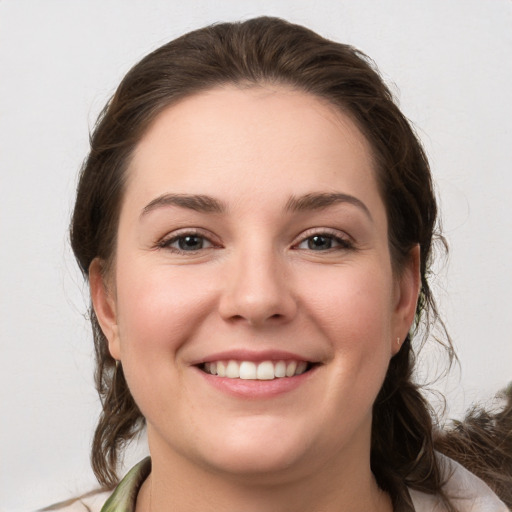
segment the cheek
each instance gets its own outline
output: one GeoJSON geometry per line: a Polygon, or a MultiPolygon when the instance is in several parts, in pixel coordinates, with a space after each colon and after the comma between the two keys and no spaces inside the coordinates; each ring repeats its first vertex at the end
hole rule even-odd
{"type": "Polygon", "coordinates": [[[121,261],[118,267],[117,306],[120,344],[123,369],[130,390],[137,404],[146,418],[162,417],[172,417],[173,411],[180,407],[180,394],[168,392],[181,380],[183,368],[179,363],[181,350],[195,334],[198,327],[211,310],[212,298],[211,287],[206,287],[196,272],[194,278],[189,275],[191,271],[182,268],[162,267],[151,268],[147,265],[125,265],[121,261]]]}
{"type": "Polygon", "coordinates": [[[196,270],[182,268],[162,267],[151,268],[142,264],[138,269],[119,266],[117,296],[119,333],[122,353],[137,352],[137,356],[143,358],[160,357],[160,352],[172,350],[175,354],[191,334],[202,319],[208,315],[211,308],[212,296],[211,290],[213,283],[207,279],[203,280],[196,270]]]}
{"type": "MultiPolygon", "coordinates": [[[[305,301],[311,314],[317,317],[317,327],[322,329],[337,349],[342,351],[363,350],[374,350],[385,344],[391,332],[393,306],[392,295],[392,279],[390,273],[385,271],[377,264],[375,268],[348,267],[329,270],[320,281],[316,277],[316,285],[306,297],[305,301]]],[[[304,287],[308,286],[304,281],[304,287]]]]}
{"type": "Polygon", "coordinates": [[[383,383],[392,354],[390,341],[392,334],[392,277],[380,267],[362,269],[350,268],[339,269],[318,283],[315,293],[309,296],[308,309],[309,315],[315,318],[315,327],[331,345],[334,371],[331,375],[331,381],[327,387],[334,396],[333,400],[340,402],[340,411],[352,410],[369,411],[383,383]]]}

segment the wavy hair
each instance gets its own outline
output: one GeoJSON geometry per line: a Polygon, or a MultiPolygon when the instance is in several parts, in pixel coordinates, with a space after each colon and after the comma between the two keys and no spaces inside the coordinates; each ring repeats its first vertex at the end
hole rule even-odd
{"type": "MultiPolygon", "coordinates": [[[[428,162],[421,145],[410,124],[398,108],[372,61],[353,47],[328,40],[306,28],[276,18],[262,17],[242,22],[217,24],[191,32],[159,48],[144,58],[129,71],[100,115],[90,139],[90,152],[81,169],[70,233],[73,252],[86,279],[93,258],[102,258],[107,274],[115,257],[117,228],[127,171],[133,151],[150,124],[164,109],[186,97],[226,84],[244,85],[281,84],[322,98],[351,117],[370,143],[375,161],[378,185],[386,207],[389,229],[389,245],[395,272],[399,274],[413,247],[419,244],[421,264],[421,291],[416,313],[416,327],[421,324],[426,332],[439,318],[428,280],[434,240],[443,240],[436,231],[437,206],[428,162]]],[[[430,409],[412,378],[415,357],[410,333],[397,355],[392,358],[383,386],[373,407],[371,466],[379,485],[391,494],[395,507],[410,503],[407,487],[442,496],[443,476],[435,456],[436,436],[430,409]]],[[[110,489],[117,483],[117,463],[123,448],[144,426],[144,419],[132,397],[122,372],[109,353],[107,343],[91,306],[90,312],[96,356],[95,382],[102,402],[102,410],[92,444],[92,466],[100,484],[110,489]]],[[[451,361],[454,355],[449,336],[444,335],[444,346],[451,361]]],[[[445,497],[448,508],[453,509],[445,497]]]]}

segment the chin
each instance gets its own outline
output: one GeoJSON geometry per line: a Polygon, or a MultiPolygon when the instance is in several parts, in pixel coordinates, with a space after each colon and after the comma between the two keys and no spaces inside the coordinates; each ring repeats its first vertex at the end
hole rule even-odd
{"type": "Polygon", "coordinates": [[[300,465],[301,456],[294,450],[286,451],[270,445],[268,443],[263,447],[260,445],[248,447],[233,447],[233,449],[229,449],[222,454],[215,455],[208,461],[211,469],[219,473],[230,474],[242,479],[249,478],[253,482],[263,483],[267,481],[273,484],[286,480],[286,476],[297,470],[300,465]]]}
{"type": "Polygon", "coordinates": [[[253,418],[240,422],[230,428],[218,431],[224,434],[210,442],[208,448],[196,454],[204,460],[212,469],[241,476],[268,476],[272,474],[274,479],[276,474],[289,472],[290,468],[297,468],[302,460],[308,459],[309,441],[311,436],[297,428],[293,429],[287,422],[278,421],[274,418],[264,417],[266,418],[253,418]]]}

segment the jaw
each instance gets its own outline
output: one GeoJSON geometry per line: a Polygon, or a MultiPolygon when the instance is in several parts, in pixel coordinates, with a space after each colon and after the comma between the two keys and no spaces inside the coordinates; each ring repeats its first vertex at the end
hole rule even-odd
{"type": "Polygon", "coordinates": [[[151,452],[154,456],[154,474],[165,474],[167,487],[171,483],[178,495],[187,495],[186,488],[194,484],[190,492],[200,500],[204,497],[216,506],[211,509],[259,511],[264,510],[316,510],[328,496],[330,503],[360,503],[369,496],[375,483],[369,467],[369,453],[363,453],[360,449],[362,438],[369,434],[371,427],[360,429],[352,439],[337,451],[332,451],[332,443],[320,447],[314,438],[309,443],[289,429],[290,425],[280,424],[270,416],[261,416],[241,419],[226,433],[230,446],[209,446],[210,456],[206,459],[207,452],[203,451],[198,461],[189,453],[175,452],[169,457],[160,445],[161,441],[149,425],[148,430],[151,452]],[[337,501],[333,495],[337,493],[345,496],[337,501]]]}

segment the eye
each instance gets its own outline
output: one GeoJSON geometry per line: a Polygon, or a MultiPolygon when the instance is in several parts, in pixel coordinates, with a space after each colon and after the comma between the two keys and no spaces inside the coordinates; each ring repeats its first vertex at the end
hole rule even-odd
{"type": "Polygon", "coordinates": [[[160,248],[164,248],[172,250],[176,252],[194,252],[213,247],[213,243],[204,236],[197,233],[184,233],[182,234],[173,236],[163,240],[158,244],[160,248]]]}
{"type": "Polygon", "coordinates": [[[347,249],[352,248],[352,244],[347,240],[329,233],[317,233],[309,236],[296,245],[296,249],[303,249],[313,251],[323,251],[341,249],[347,249]]]}

